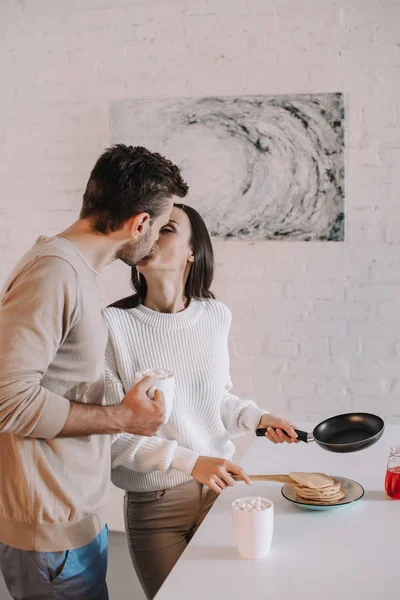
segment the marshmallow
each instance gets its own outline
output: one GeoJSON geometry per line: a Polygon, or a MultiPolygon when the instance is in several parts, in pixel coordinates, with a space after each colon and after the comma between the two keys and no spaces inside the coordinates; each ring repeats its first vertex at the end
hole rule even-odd
{"type": "Polygon", "coordinates": [[[241,498],[237,500],[233,503],[233,508],[237,510],[248,512],[261,511],[270,508],[271,502],[265,498],[259,497],[247,497],[241,498]]]}
{"type": "Polygon", "coordinates": [[[150,369],[145,369],[136,373],[135,378],[136,383],[143,379],[144,377],[149,376],[153,376],[160,380],[168,379],[172,377],[173,373],[168,370],[160,368],[148,368],[150,369]]]}

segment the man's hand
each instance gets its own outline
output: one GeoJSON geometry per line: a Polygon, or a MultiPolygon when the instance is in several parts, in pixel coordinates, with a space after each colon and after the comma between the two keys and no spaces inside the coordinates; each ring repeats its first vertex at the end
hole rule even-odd
{"type": "Polygon", "coordinates": [[[154,400],[150,399],[148,392],[154,385],[155,377],[146,377],[131,388],[131,389],[125,396],[119,406],[122,417],[122,428],[124,432],[138,435],[151,436],[164,424],[165,414],[165,407],[164,396],[161,391],[155,389],[154,400]]]}
{"type": "Polygon", "coordinates": [[[251,485],[251,480],[241,467],[225,459],[203,456],[199,456],[192,471],[193,478],[200,483],[207,486],[219,494],[222,490],[228,486],[233,486],[235,482],[231,475],[238,475],[246,484],[251,485]]]}
{"type": "Polygon", "coordinates": [[[275,444],[284,442],[291,443],[298,443],[298,437],[294,429],[295,426],[285,419],[270,414],[266,414],[262,416],[257,428],[268,428],[265,437],[275,444]]]}

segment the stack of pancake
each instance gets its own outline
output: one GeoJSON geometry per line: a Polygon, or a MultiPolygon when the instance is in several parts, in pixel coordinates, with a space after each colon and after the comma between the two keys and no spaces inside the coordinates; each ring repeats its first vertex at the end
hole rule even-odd
{"type": "Polygon", "coordinates": [[[299,501],[316,505],[327,505],[336,503],[345,497],[344,493],[339,482],[333,478],[323,473],[303,473],[293,472],[288,475],[292,481],[292,486],[295,492],[296,497],[299,501]]]}

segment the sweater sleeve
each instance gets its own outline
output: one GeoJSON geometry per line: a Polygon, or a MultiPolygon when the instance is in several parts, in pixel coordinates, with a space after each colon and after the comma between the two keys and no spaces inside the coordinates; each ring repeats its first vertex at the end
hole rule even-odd
{"type": "Polygon", "coordinates": [[[117,362],[114,347],[111,328],[109,323],[108,338],[105,355],[105,394],[104,399],[106,405],[113,405],[120,404],[126,393],[119,375],[117,362]]]}
{"type": "MultiPolygon", "coordinates": [[[[141,472],[149,472],[154,470],[167,471],[171,468],[182,470],[186,475],[191,475],[199,454],[193,451],[180,446],[173,440],[169,440],[155,436],[151,437],[142,436],[124,433],[111,436],[112,447],[111,451],[112,461],[112,469],[122,466],[132,471],[141,472]]],[[[120,403],[125,395],[125,391],[119,375],[117,362],[112,337],[112,327],[110,323],[109,334],[106,352],[105,395],[105,400],[108,405],[120,403]]]]}
{"type": "Polygon", "coordinates": [[[183,471],[186,475],[190,476],[192,472],[199,455],[198,453],[189,449],[179,446],[175,440],[169,440],[155,436],[151,437],[139,436],[125,433],[120,435],[113,441],[111,450],[112,468],[122,466],[132,471],[140,472],[144,473],[156,470],[166,472],[171,468],[183,471]]]}
{"type": "Polygon", "coordinates": [[[230,373],[230,364],[228,344],[228,338],[231,322],[231,313],[227,308],[227,314],[224,332],[225,337],[224,360],[223,359],[224,366],[225,390],[221,402],[220,413],[221,411],[221,418],[226,429],[232,437],[237,437],[252,431],[254,432],[261,418],[264,414],[268,414],[267,410],[259,408],[254,401],[247,399],[242,399],[231,393],[232,383],[230,373]]]}
{"type": "Polygon", "coordinates": [[[68,417],[70,406],[70,401],[41,386],[41,381],[76,317],[76,275],[72,267],[62,259],[51,257],[41,257],[19,274],[4,293],[0,310],[0,433],[9,433],[25,437],[42,438],[53,438],[61,431],[68,417]]]}
{"type": "Polygon", "coordinates": [[[232,385],[229,377],[225,387],[225,392],[221,402],[221,417],[225,427],[232,437],[236,437],[255,430],[261,418],[264,414],[268,414],[267,410],[259,408],[255,402],[251,400],[242,400],[235,395],[230,393],[232,385]]]}

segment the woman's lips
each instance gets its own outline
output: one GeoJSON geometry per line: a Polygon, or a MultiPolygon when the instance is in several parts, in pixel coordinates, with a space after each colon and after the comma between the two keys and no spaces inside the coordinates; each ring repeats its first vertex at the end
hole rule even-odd
{"type": "Polygon", "coordinates": [[[151,258],[154,254],[154,249],[152,249],[146,256],[142,258],[140,262],[138,264],[140,265],[141,263],[146,261],[151,258]]]}

